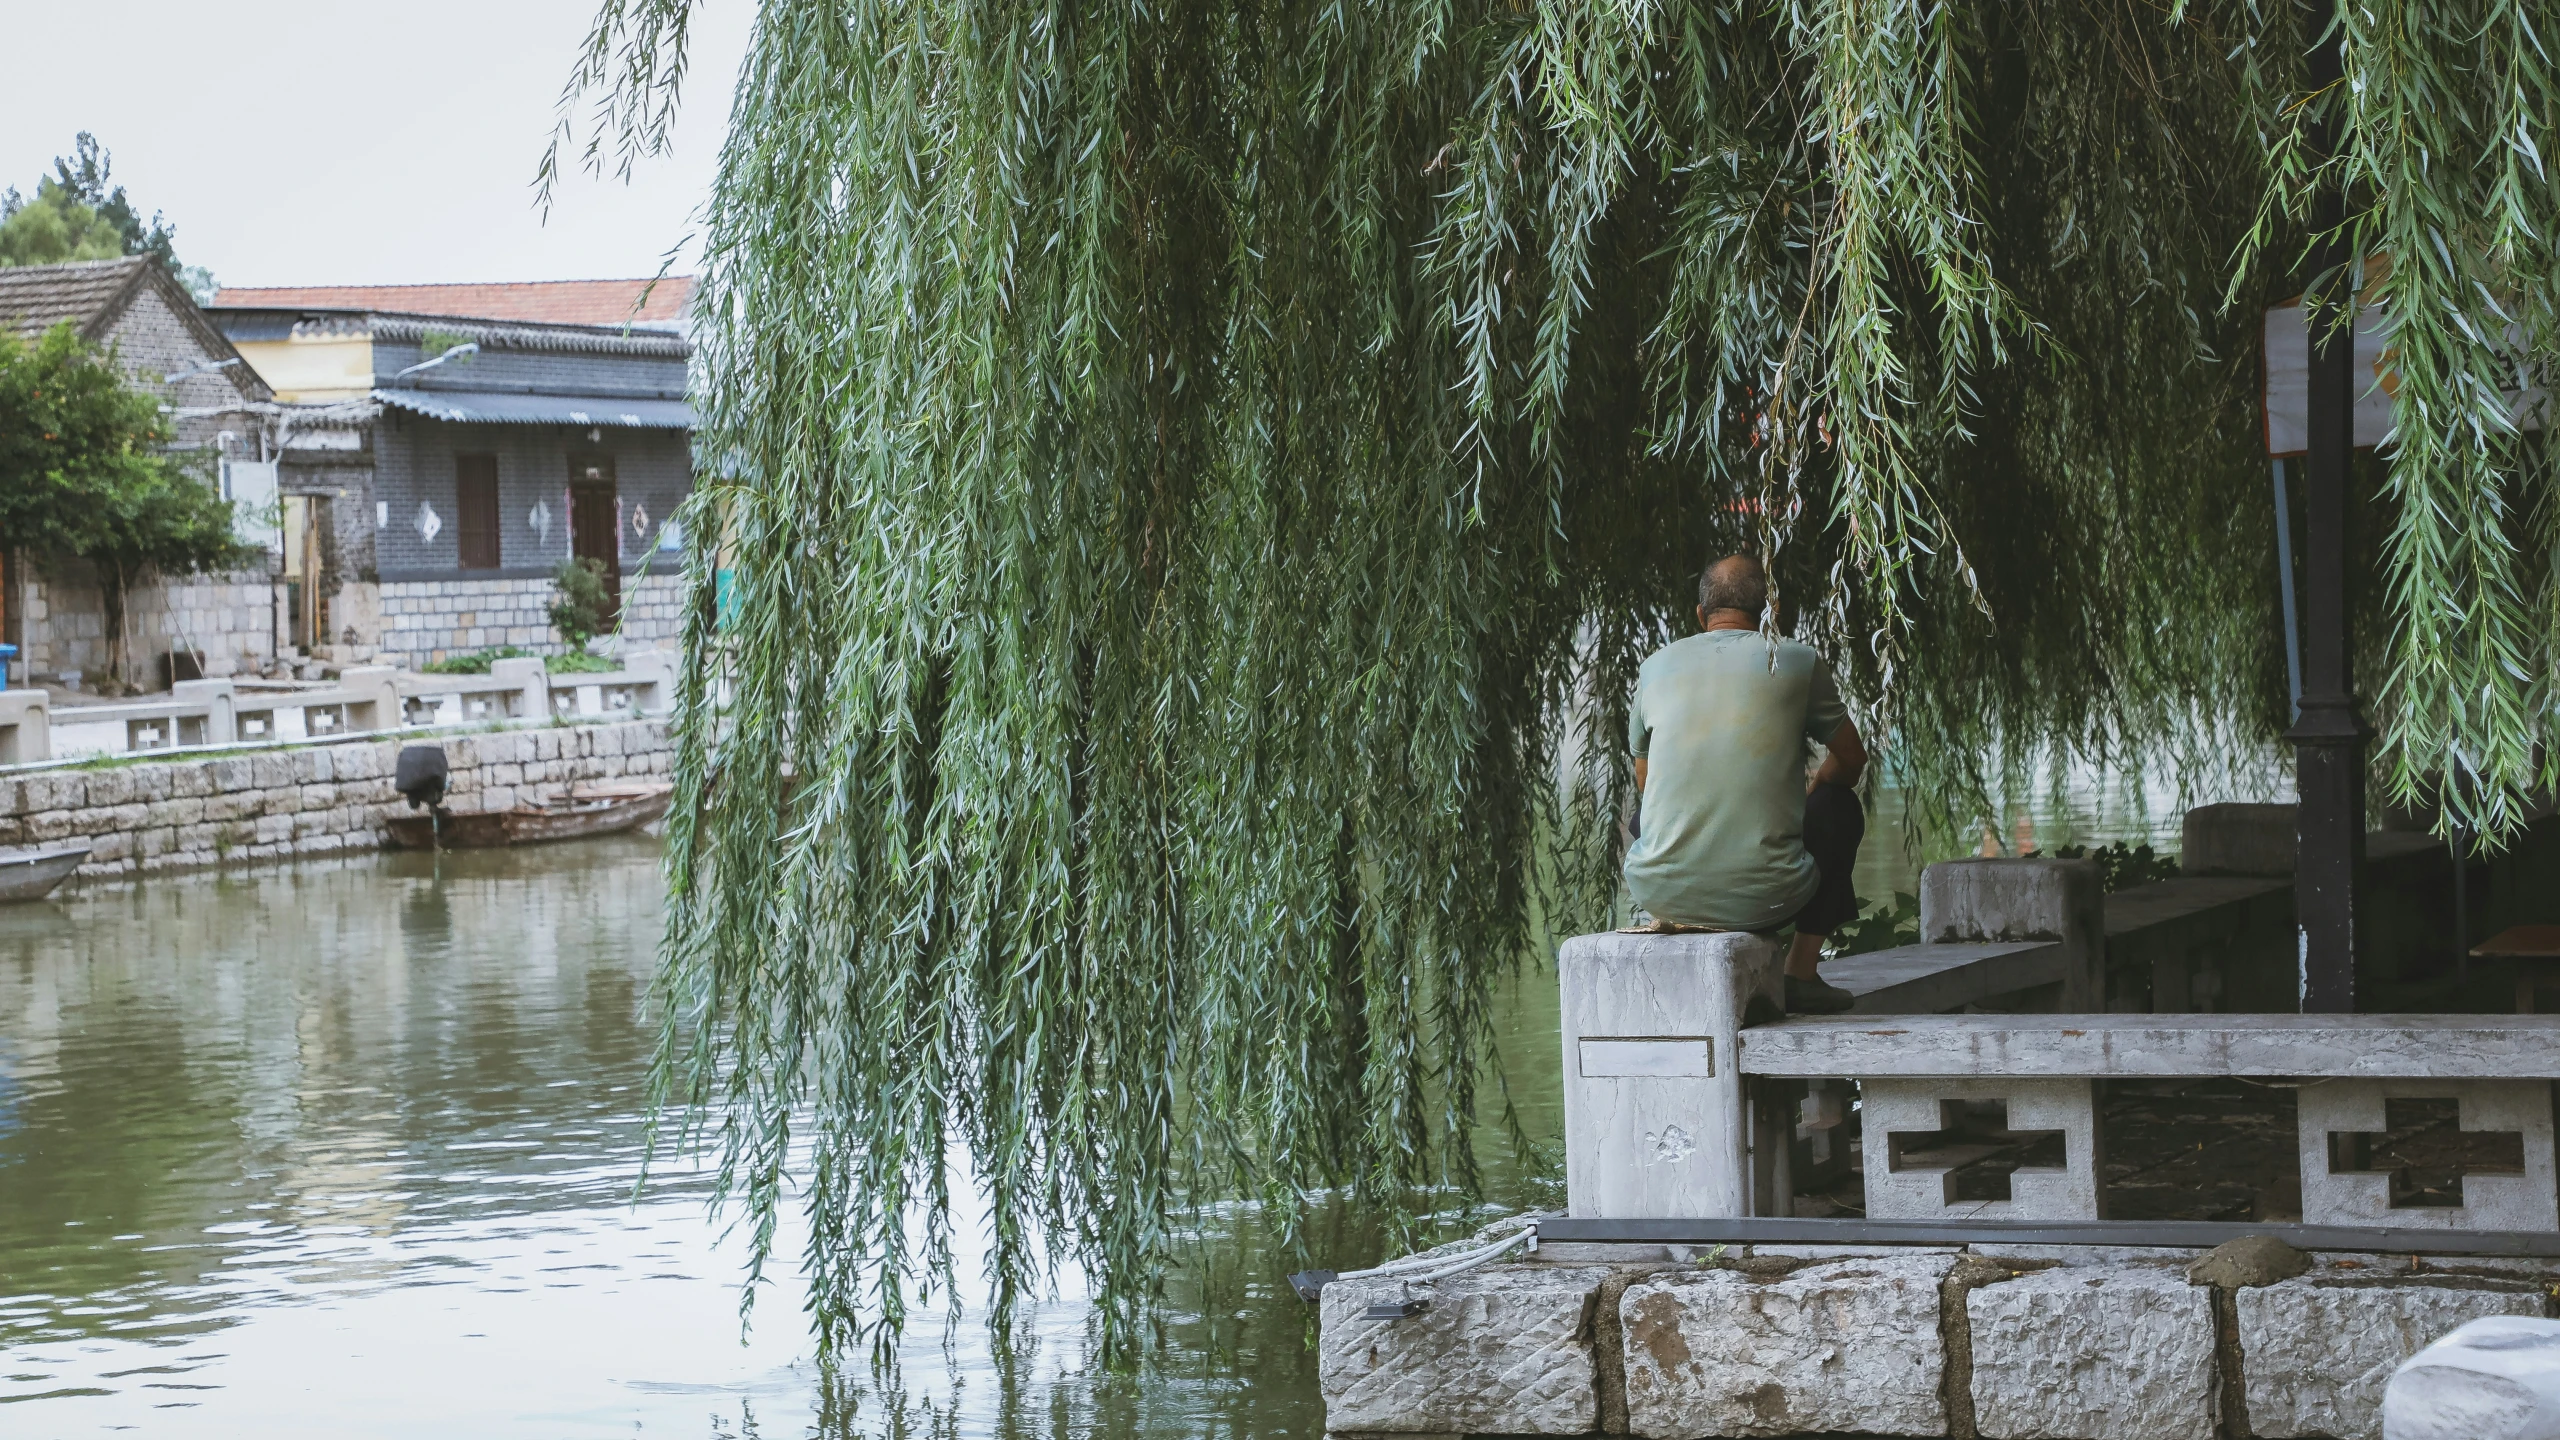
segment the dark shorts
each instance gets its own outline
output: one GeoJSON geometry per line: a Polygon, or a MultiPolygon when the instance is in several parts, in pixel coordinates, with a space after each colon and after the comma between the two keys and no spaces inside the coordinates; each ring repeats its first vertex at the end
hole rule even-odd
{"type": "Polygon", "coordinates": [[[1863,806],[1853,788],[1826,782],[1815,787],[1806,799],[1803,844],[1820,872],[1820,883],[1815,895],[1790,921],[1797,932],[1824,937],[1856,917],[1857,903],[1852,879],[1856,855],[1863,838],[1865,823],[1863,806]]]}

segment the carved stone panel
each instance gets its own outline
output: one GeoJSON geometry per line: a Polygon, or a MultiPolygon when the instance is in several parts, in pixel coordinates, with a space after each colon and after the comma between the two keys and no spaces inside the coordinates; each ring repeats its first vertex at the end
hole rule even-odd
{"type": "Polygon", "coordinates": [[[2305,1086],[2298,1092],[2303,1218],[2309,1224],[2411,1226],[2450,1229],[2545,1231],[2560,1229],[2560,1174],[2555,1174],[2552,1087],[2547,1080],[2370,1080],[2341,1078],[2305,1086]]]}
{"type": "Polygon", "coordinates": [[[1967,1218],[2056,1221],[2099,1220],[2102,1153],[2089,1080],[1929,1080],[1869,1078],[1861,1081],[1867,1213],[1873,1219],[1938,1220],[1967,1218]]]}

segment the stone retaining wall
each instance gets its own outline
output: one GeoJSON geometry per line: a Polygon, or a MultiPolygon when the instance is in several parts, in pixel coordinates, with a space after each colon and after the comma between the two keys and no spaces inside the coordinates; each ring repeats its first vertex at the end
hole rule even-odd
{"type": "Polygon", "coordinates": [[[1411,1298],[1395,1280],[1334,1282],[1323,1291],[1320,1371],[1330,1432],[1339,1440],[1380,1436],[1636,1436],[1667,1440],[1843,1434],[2030,1440],[2211,1440],[2212,1436],[2381,1440],[2381,1398],[2396,1365],[2457,1325],[2480,1316],[2549,1314],[2560,1262],[2321,1254],[2304,1274],[2240,1288],[2189,1282],[2185,1269],[2205,1252],[2088,1247],[1735,1247],[1696,1257],[1658,1247],[1551,1244],[1533,1261],[1493,1266],[1414,1291],[1430,1305],[1409,1319],[1367,1319],[1371,1304],[1411,1298]]]}
{"type": "MultiPolygon", "coordinates": [[[[274,652],[275,590],[264,573],[244,573],[152,579],[131,587],[127,597],[128,679],[148,690],[168,683],[159,658],[175,648],[201,652],[206,676],[224,676],[255,668],[274,652]]],[[[79,561],[49,559],[37,564],[19,566],[1,606],[16,633],[7,638],[22,649],[11,665],[16,683],[76,670],[92,685],[105,677],[107,651],[103,605],[92,568],[79,561]]]]}
{"type": "Polygon", "coordinates": [[[0,778],[0,848],[86,838],[94,847],[81,877],[118,877],[378,848],[385,843],[383,819],[407,809],[390,785],[402,744],[441,743],[449,758],[448,809],[502,809],[566,784],[628,776],[663,776],[672,757],[665,723],[646,721],[576,724],[445,737],[363,740],[166,762],[55,769],[0,778]]]}

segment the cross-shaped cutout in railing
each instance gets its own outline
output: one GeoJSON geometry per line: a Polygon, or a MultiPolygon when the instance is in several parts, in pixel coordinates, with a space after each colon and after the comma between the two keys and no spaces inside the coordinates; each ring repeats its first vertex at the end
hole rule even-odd
{"type": "Polygon", "coordinates": [[[2011,1173],[2021,1169],[2062,1171],[2068,1167],[2063,1130],[2010,1130],[2007,1125],[2007,1105],[2003,1100],[1940,1100],[1940,1129],[1932,1131],[1892,1131],[1886,1136],[1888,1168],[1894,1172],[1937,1171],[1948,1173],[1949,1185],[1945,1203],[2012,1200],[2011,1173]]]}
{"type": "Polygon", "coordinates": [[[2464,1207],[2464,1175],[2520,1175],[2525,1173],[2524,1135],[2516,1131],[2472,1131],[2459,1128],[2459,1103],[2453,1098],[2386,1098],[2382,1132],[2332,1131],[2327,1136],[2330,1173],[2387,1173],[2390,1177],[2390,1207],[2395,1209],[2464,1207]]]}

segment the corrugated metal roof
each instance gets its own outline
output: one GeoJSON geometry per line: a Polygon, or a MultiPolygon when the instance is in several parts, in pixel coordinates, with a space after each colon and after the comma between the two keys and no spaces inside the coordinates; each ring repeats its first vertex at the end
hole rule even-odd
{"type": "Polygon", "coordinates": [[[372,399],[428,418],[463,423],[526,424],[559,424],[691,430],[693,422],[688,402],[671,400],[649,400],[438,390],[376,389],[372,399]]]}
{"type": "Polygon", "coordinates": [[[627,279],[477,284],[416,284],[371,286],[225,287],[214,302],[222,307],[338,309],[515,321],[663,327],[681,322],[693,288],[693,276],[670,276],[660,280],[627,279]]]}

